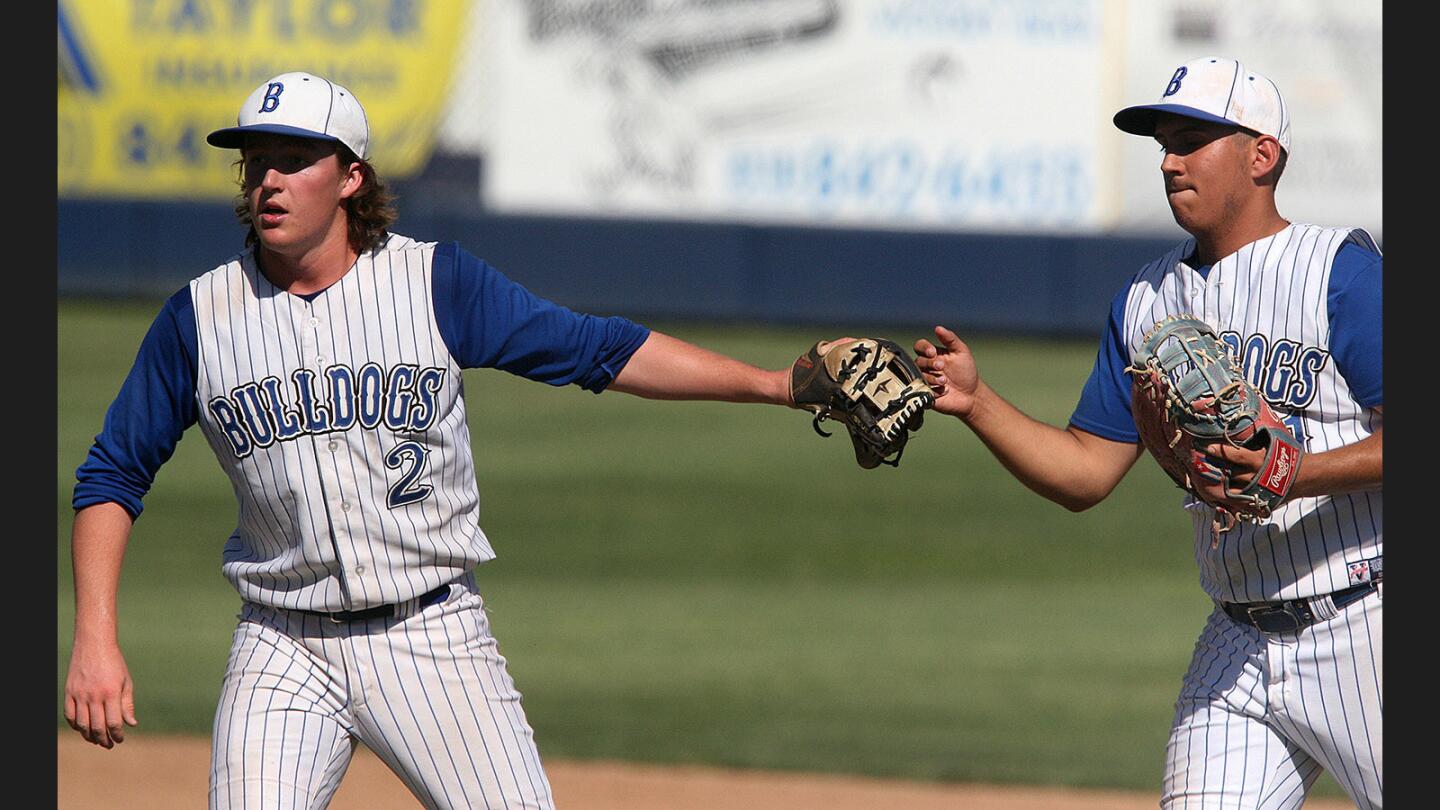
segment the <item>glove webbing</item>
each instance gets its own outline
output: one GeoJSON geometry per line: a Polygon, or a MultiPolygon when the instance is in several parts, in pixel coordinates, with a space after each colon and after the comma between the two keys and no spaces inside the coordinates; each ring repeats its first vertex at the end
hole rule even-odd
{"type": "MultiPolygon", "coordinates": [[[[1144,366],[1126,368],[1127,372],[1143,372],[1153,370],[1157,376],[1166,378],[1170,383],[1165,389],[1164,396],[1172,411],[1183,411],[1193,419],[1219,425],[1226,442],[1235,447],[1243,447],[1242,443],[1235,440],[1234,434],[1238,432],[1241,420],[1248,418],[1247,414],[1226,409],[1223,404],[1243,399],[1243,382],[1239,379],[1240,371],[1232,366],[1232,373],[1236,378],[1210,396],[1188,401],[1181,396],[1180,387],[1176,381],[1164,373],[1157,358],[1151,357],[1144,366]],[[1202,409],[1214,410],[1209,413],[1202,409]]],[[[1169,444],[1172,448],[1181,439],[1178,427],[1169,444]]],[[[1201,349],[1197,349],[1196,353],[1207,359],[1212,359],[1201,349]]],[[[1200,342],[1194,338],[1188,338],[1188,342],[1200,342]]]]}
{"type": "Polygon", "coordinates": [[[1165,390],[1166,399],[1172,410],[1184,411],[1191,419],[1218,425],[1231,445],[1240,446],[1230,435],[1238,430],[1239,422],[1247,415],[1234,412],[1224,405],[1243,402],[1243,372],[1233,356],[1222,347],[1218,347],[1222,356],[1217,357],[1207,350],[1206,342],[1199,336],[1171,336],[1171,340],[1181,341],[1179,350],[1185,354],[1184,363],[1177,363],[1171,368],[1165,368],[1159,357],[1159,347],[1146,364],[1169,382],[1165,390]],[[1181,396],[1183,376],[1180,369],[1189,368],[1200,374],[1213,387],[1214,380],[1211,369],[1215,365],[1222,365],[1229,373],[1231,381],[1209,396],[1190,401],[1181,396]]]}

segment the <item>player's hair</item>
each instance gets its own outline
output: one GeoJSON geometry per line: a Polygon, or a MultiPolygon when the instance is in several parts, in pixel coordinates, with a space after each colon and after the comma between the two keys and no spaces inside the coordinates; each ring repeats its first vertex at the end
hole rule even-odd
{"type": "Polygon", "coordinates": [[[395,196],[379,177],[372,164],[358,157],[347,147],[341,145],[337,153],[343,165],[359,162],[363,181],[358,192],[346,200],[347,209],[348,235],[351,246],[358,252],[365,252],[379,245],[384,239],[389,227],[397,220],[398,212],[394,206],[395,196]]]}
{"type": "MultiPolygon", "coordinates": [[[[362,178],[361,188],[346,200],[348,239],[350,247],[359,253],[367,252],[383,242],[390,226],[398,219],[398,212],[394,205],[395,196],[381,179],[372,164],[356,155],[344,144],[337,144],[335,155],[343,166],[358,162],[362,178]]],[[[236,163],[240,193],[234,204],[234,210],[240,222],[249,228],[245,240],[247,247],[256,245],[259,239],[250,213],[245,187],[243,155],[236,163]]]]}

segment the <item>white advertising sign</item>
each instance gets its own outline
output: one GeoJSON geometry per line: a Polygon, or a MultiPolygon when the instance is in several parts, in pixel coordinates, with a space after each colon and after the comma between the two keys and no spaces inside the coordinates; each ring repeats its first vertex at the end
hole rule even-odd
{"type": "Polygon", "coordinates": [[[1179,232],[1163,199],[1157,145],[1114,129],[1110,117],[1124,105],[1157,101],[1176,65],[1206,54],[1231,56],[1278,82],[1293,118],[1293,155],[1277,193],[1282,215],[1301,222],[1361,225],[1379,237],[1381,217],[1381,10],[1379,0],[1350,2],[1203,0],[484,0],[474,48],[484,53],[473,106],[450,117],[453,132],[474,132],[486,159],[482,192],[487,207],[507,213],[726,220],[862,227],[1049,233],[1179,232]]]}
{"type": "Polygon", "coordinates": [[[1107,50],[1122,41],[1106,27],[1107,2],[1077,0],[755,0],[600,3],[557,0],[490,0],[485,23],[496,85],[492,88],[484,195],[489,206],[509,212],[776,221],[878,227],[933,227],[1028,231],[1091,230],[1111,219],[1117,196],[1098,189],[1113,180],[1096,168],[1101,139],[1114,139],[1101,103],[1103,88],[1120,80],[1108,74],[1107,50]]]}

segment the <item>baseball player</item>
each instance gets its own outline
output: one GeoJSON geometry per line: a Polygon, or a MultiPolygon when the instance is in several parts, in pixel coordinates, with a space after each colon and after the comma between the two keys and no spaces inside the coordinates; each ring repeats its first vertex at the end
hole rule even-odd
{"type": "MultiPolygon", "coordinates": [[[[1216,507],[1187,492],[1201,585],[1215,603],[1184,677],[1165,754],[1162,808],[1299,808],[1322,769],[1329,771],[1360,808],[1382,807],[1382,367],[1380,251],[1365,230],[1292,223],[1278,214],[1274,193],[1291,151],[1291,118],[1276,84],[1229,58],[1206,57],[1185,63],[1168,75],[1160,102],[1120,109],[1113,121],[1124,132],[1155,138],[1163,152],[1160,167],[1170,211],[1190,237],[1142,268],[1115,297],[1096,361],[1068,425],[1062,429],[1032,420],[985,384],[965,343],[950,328],[935,327],[936,342],[917,341],[918,362],[937,395],[936,410],[956,416],[973,430],[1012,474],[1033,491],[1077,512],[1108,496],[1144,451],[1131,412],[1131,383],[1126,374],[1144,333],[1165,317],[1188,313],[1210,324],[1241,361],[1246,375],[1299,440],[1306,453],[1286,500],[1267,518],[1211,536],[1216,507]]],[[[1207,458],[1226,468],[1237,490],[1256,473],[1263,451],[1212,445],[1207,458]]],[[[1205,484],[1207,498],[1222,498],[1218,484],[1205,484]]]]}
{"type": "Polygon", "coordinates": [[[792,405],[788,370],[765,371],[618,318],[581,314],[538,297],[454,243],[421,242],[388,231],[395,215],[384,186],[369,163],[369,128],[360,102],[345,88],[309,73],[291,72],[261,83],[242,104],[236,125],[209,134],[210,145],[239,150],[242,197],[236,212],[249,229],[246,249],[188,283],[164,303],[78,474],[74,494],[75,636],[66,687],[65,717],[89,742],[111,749],[136,722],[132,685],[117,639],[116,596],[124,549],[147,490],[188,426],[197,423],[235,489],[239,521],[224,547],[222,571],[243,598],[214,721],[210,808],[313,808],[328,804],[359,741],[371,748],[428,808],[553,807],[551,791],[518,693],[491,633],[472,569],[496,556],[478,522],[479,508],[461,379],[462,368],[495,368],[542,382],[663,399],[696,399],[792,405]]]}

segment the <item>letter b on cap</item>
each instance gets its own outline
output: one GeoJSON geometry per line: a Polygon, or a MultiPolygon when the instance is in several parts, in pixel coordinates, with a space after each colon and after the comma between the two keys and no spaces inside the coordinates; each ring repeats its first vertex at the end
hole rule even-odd
{"type": "Polygon", "coordinates": [[[1182,66],[1177,69],[1169,83],[1162,97],[1167,97],[1176,93],[1180,90],[1181,82],[1188,72],[1187,67],[1182,66]]]}
{"type": "Polygon", "coordinates": [[[284,84],[277,82],[269,84],[259,112],[264,113],[272,112],[278,107],[280,94],[284,91],[284,84]]]}

